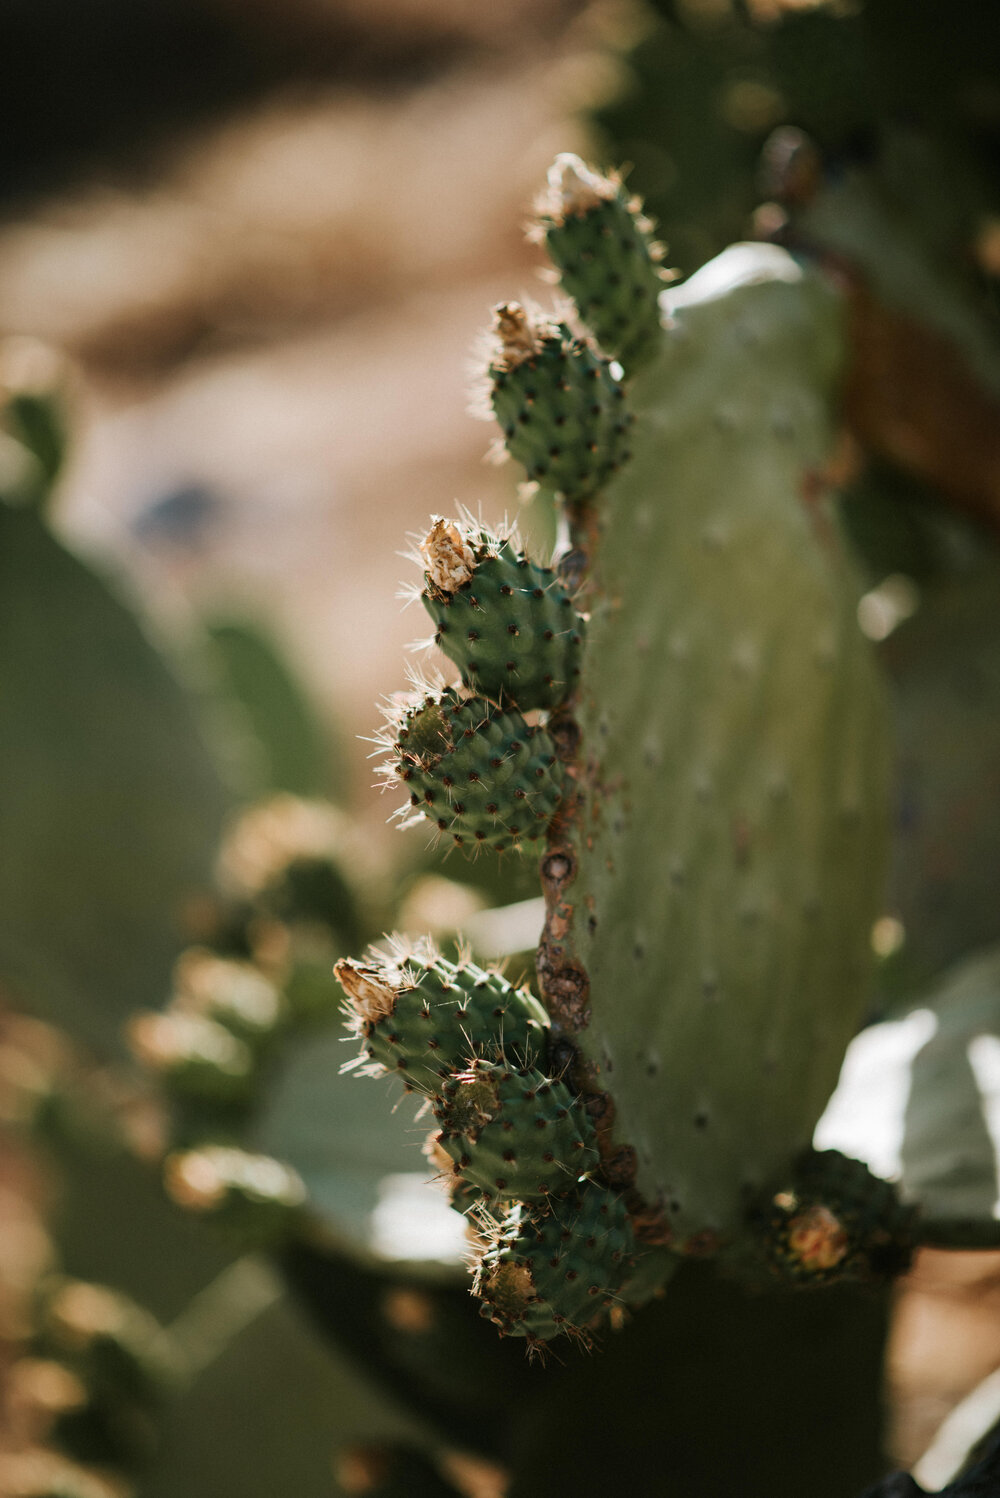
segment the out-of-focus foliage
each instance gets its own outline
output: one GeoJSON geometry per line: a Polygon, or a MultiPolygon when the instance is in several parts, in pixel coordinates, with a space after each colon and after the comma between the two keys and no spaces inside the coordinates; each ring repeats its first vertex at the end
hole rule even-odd
{"type": "Polygon", "coordinates": [[[98,576],[54,538],[37,509],[0,504],[0,760],[4,768],[0,791],[4,852],[0,867],[0,968],[25,1002],[106,1052],[119,1045],[121,1022],[143,997],[154,1002],[166,988],[171,961],[181,945],[184,905],[208,879],[227,798],[192,701],[130,611],[98,576]]]}

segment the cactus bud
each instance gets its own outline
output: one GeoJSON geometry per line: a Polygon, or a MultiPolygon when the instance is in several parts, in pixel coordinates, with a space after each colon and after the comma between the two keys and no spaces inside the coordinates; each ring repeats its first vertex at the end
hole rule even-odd
{"type": "Polygon", "coordinates": [[[565,1085],[530,1067],[517,1071],[479,1059],[445,1081],[442,1096],[434,1104],[434,1115],[442,1127],[436,1139],[454,1162],[454,1172],[492,1198],[539,1202],[572,1192],[579,1178],[599,1163],[592,1123],[565,1085]]]}
{"type": "Polygon", "coordinates": [[[550,169],[547,188],[537,203],[539,233],[561,275],[562,288],[574,300],[581,318],[593,332],[601,348],[631,369],[653,353],[660,334],[658,299],[664,280],[659,265],[663,249],[652,240],[653,224],[642,214],[640,200],[628,194],[619,176],[596,174],[572,153],[562,153],[550,169]]]}
{"type": "Polygon", "coordinates": [[[182,1208],[211,1218],[228,1233],[245,1243],[259,1244],[278,1240],[289,1230],[305,1200],[306,1190],[299,1176],[290,1167],[274,1159],[227,1146],[209,1145],[169,1156],[164,1167],[164,1182],[168,1195],[182,1208]]]}
{"type": "Polygon", "coordinates": [[[518,547],[514,537],[501,538],[482,528],[464,527],[438,519],[419,547],[427,562],[424,605],[437,627],[435,640],[447,656],[460,668],[465,684],[500,702],[513,703],[518,709],[553,708],[565,700],[579,675],[584,623],[574,608],[571,597],[552,569],[535,566],[518,547]]]}
{"type": "Polygon", "coordinates": [[[770,1193],[751,1213],[766,1259],[774,1272],[801,1285],[820,1285],[836,1279],[878,1281],[905,1271],[912,1255],[913,1209],[902,1205],[893,1185],[872,1175],[865,1165],[834,1150],[806,1153],[796,1163],[786,1184],[770,1193]]]}
{"type": "Polygon", "coordinates": [[[362,1061],[368,1061],[370,1071],[397,1071],[411,1087],[435,1095],[441,1092],[444,1079],[478,1056],[509,1061],[515,1065],[529,1064],[544,1048],[547,1018],[541,1006],[526,989],[515,989],[496,972],[483,970],[467,959],[453,965],[428,947],[406,958],[374,952],[365,964],[345,958],[334,970],[347,996],[346,1011],[351,1032],[363,1041],[362,1061]]]}
{"type": "Polygon", "coordinates": [[[530,1343],[543,1343],[561,1334],[589,1343],[589,1330],[604,1310],[613,1305],[635,1259],[636,1245],[623,1202],[611,1193],[590,1182],[565,1202],[553,1203],[551,1213],[541,1218],[530,1215],[521,1203],[514,1205],[502,1220],[488,1225],[488,1242],[476,1268],[473,1292],[482,1302],[482,1314],[499,1326],[502,1334],[526,1337],[530,1343]]]}
{"type": "Polygon", "coordinates": [[[627,442],[632,419],[626,405],[624,389],[609,363],[587,339],[576,336],[564,322],[553,322],[512,302],[496,308],[494,331],[495,345],[487,372],[490,402],[509,454],[523,465],[530,479],[572,501],[582,501],[597,492],[628,457],[627,442]]]}
{"type": "Polygon", "coordinates": [[[244,1103],[252,1093],[254,1077],[254,1058],[251,1049],[222,1025],[202,1014],[149,1013],[135,1015],[128,1026],[128,1043],[138,1059],[160,1075],[169,1090],[179,1095],[221,1103],[244,1103]]]}
{"type": "Polygon", "coordinates": [[[410,791],[410,803],[469,852],[485,845],[501,852],[543,837],[560,801],[564,775],[551,735],[540,726],[529,726],[519,712],[503,711],[483,696],[463,698],[451,688],[406,700],[389,714],[390,731],[381,739],[392,751],[393,757],[383,768],[384,775],[402,778],[410,791]]]}

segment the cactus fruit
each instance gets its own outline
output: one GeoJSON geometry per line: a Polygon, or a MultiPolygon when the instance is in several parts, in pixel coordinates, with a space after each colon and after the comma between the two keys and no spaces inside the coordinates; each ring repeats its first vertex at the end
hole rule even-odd
{"type": "Polygon", "coordinates": [[[488,1241],[476,1267],[473,1293],[481,1300],[481,1312],[506,1334],[528,1338],[530,1343],[541,1344],[561,1334],[589,1342],[589,1329],[604,1310],[612,1305],[636,1258],[636,1243],[622,1199],[590,1182],[566,1201],[553,1203],[551,1212],[542,1218],[527,1213],[522,1205],[512,1207],[501,1221],[487,1224],[488,1241]]]}
{"type": "Polygon", "coordinates": [[[169,1155],[164,1166],[164,1181],[167,1193],[180,1207],[211,1219],[229,1236],[237,1239],[244,1245],[259,1246],[282,1239],[293,1225],[306,1199],[305,1186],[295,1171],[280,1161],[228,1146],[204,1145],[198,1148],[169,1155]]]}
{"type": "Polygon", "coordinates": [[[573,299],[581,318],[607,353],[621,360],[629,374],[656,351],[660,333],[658,302],[664,279],[659,264],[663,250],[652,238],[653,225],[641,212],[640,201],[629,194],[619,176],[595,173],[572,153],[562,153],[550,170],[547,188],[537,203],[538,227],[552,261],[559,268],[562,290],[573,299]]]}
{"type": "Polygon", "coordinates": [[[592,1123],[565,1084],[531,1068],[516,1071],[484,1060],[475,1060],[468,1068],[448,1078],[432,1111],[442,1127],[436,1141],[455,1163],[455,1172],[492,1198],[536,1203],[568,1194],[584,1174],[599,1163],[592,1123]]]}
{"type": "Polygon", "coordinates": [[[794,1165],[787,1181],[754,1210],[752,1215],[767,1262],[776,1273],[802,1284],[817,1285],[844,1278],[874,1281],[899,1274],[909,1267],[915,1210],[902,1205],[893,1185],[873,1175],[862,1162],[848,1158],[836,1150],[808,1151],[794,1165]]]}
{"type": "Polygon", "coordinates": [[[519,709],[555,708],[568,696],[580,672],[584,626],[569,593],[551,568],[537,566],[520,550],[515,537],[499,537],[482,528],[465,527],[437,519],[419,548],[426,562],[424,604],[436,626],[435,641],[461,671],[465,685],[501,703],[515,702],[519,709]]]}
{"type": "Polygon", "coordinates": [[[172,1012],[203,1017],[220,1025],[232,1035],[255,1051],[263,1048],[279,1028],[283,1017],[283,1000],[279,991],[254,964],[222,958],[207,950],[193,948],[187,950],[179,960],[175,972],[178,991],[172,1004],[172,1012]]]}
{"type": "Polygon", "coordinates": [[[404,956],[402,949],[389,956],[375,951],[365,964],[345,958],[336,965],[335,973],[347,996],[346,1010],[349,1027],[363,1042],[362,1055],[347,1065],[352,1068],[363,1062],[371,1073],[398,1072],[409,1087],[437,1096],[441,1093],[444,1079],[478,1057],[526,1067],[544,1052],[547,1015],[528,990],[515,988],[497,972],[484,970],[467,959],[452,964],[426,946],[404,956]]]}
{"type": "Polygon", "coordinates": [[[541,726],[529,725],[517,710],[503,711],[483,696],[463,697],[450,688],[405,701],[389,713],[390,730],[383,739],[394,755],[382,770],[387,777],[400,777],[411,791],[410,803],[469,852],[483,845],[501,852],[541,838],[557,808],[562,791],[563,771],[552,736],[541,726]]]}
{"type": "Polygon", "coordinates": [[[594,495],[628,458],[628,436],[632,420],[622,382],[611,365],[586,338],[574,334],[565,322],[554,322],[513,302],[500,305],[495,311],[494,344],[486,373],[490,405],[505,440],[507,452],[524,467],[530,480],[574,503],[594,495]]]}
{"type": "Polygon", "coordinates": [[[142,1063],[158,1074],[171,1095],[221,1106],[246,1104],[252,1096],[254,1083],[254,1055],[250,1046],[217,1021],[201,1014],[174,1012],[168,1013],[141,1013],[134,1016],[128,1027],[128,1039],[133,1052],[142,1063]]]}

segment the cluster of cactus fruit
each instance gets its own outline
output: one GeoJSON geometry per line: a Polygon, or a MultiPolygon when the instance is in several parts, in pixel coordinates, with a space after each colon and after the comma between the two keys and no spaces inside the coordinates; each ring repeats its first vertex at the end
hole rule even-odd
{"type": "Polygon", "coordinates": [[[373,953],[368,961],[341,960],[335,971],[347,995],[351,1029],[362,1042],[361,1054],[353,1063],[373,1075],[395,1072],[429,1107],[437,1124],[424,1149],[446,1186],[453,1206],[472,1215],[478,1243],[474,1287],[485,1314],[505,1332],[526,1338],[533,1349],[561,1332],[587,1341],[591,1325],[605,1308],[613,1306],[635,1260],[636,1246],[622,1199],[594,1180],[599,1164],[595,1130],[584,1106],[561,1078],[548,1072],[548,1016],[528,989],[512,987],[498,972],[482,969],[466,957],[452,964],[427,945],[414,952],[373,953]]]}
{"type": "MultiPolygon", "coordinates": [[[[524,850],[540,854],[549,913],[537,963],[544,1004],[465,958],[449,964],[431,946],[402,946],[336,965],[365,1074],[397,1073],[437,1122],[425,1151],[474,1227],[473,1289],[487,1318],[536,1349],[560,1333],[585,1341],[615,1307],[648,1299],[681,1253],[721,1252],[750,1237],[754,1259],[793,1282],[818,1284],[843,1275],[877,1279],[905,1265],[912,1223],[887,1185],[833,1151],[806,1155],[787,1189],[768,1185],[807,1145],[863,1001],[862,957],[879,885],[879,708],[869,667],[844,623],[850,588],[838,560],[820,554],[830,539],[782,490],[797,463],[821,456],[820,396],[809,406],[791,389],[781,420],[804,426],[803,452],[779,457],[771,514],[746,520],[714,499],[715,474],[695,475],[695,497],[681,493],[674,415],[718,370],[682,367],[695,340],[680,318],[670,345],[657,301],[665,278],[651,226],[617,177],[602,177],[568,154],[556,159],[536,224],[573,306],[553,318],[511,302],[496,309],[486,388],[508,454],[562,505],[562,544],[554,568],[532,562],[513,533],[495,534],[469,517],[435,520],[419,547],[425,606],[461,682],[394,699],[387,713],[385,778],[410,792],[400,816],[429,822],[466,852],[524,850]],[[675,919],[676,894],[691,878],[681,836],[663,829],[650,802],[645,865],[617,878],[625,903],[616,918],[631,969],[625,978],[596,938],[628,823],[642,842],[643,812],[601,740],[635,747],[655,778],[683,727],[656,738],[665,706],[716,738],[680,744],[674,818],[696,848],[717,835],[711,808],[727,755],[752,766],[753,788],[739,787],[728,831],[738,886],[762,803],[774,867],[748,896],[710,871],[711,901],[740,909],[742,971],[712,958],[709,932],[697,932],[699,993],[694,1033],[680,972],[643,973],[644,952],[675,919]],[[783,1045],[821,1052],[809,1075],[785,1078],[773,1129],[747,1116],[745,1138],[729,1135],[713,1156],[709,1127],[725,1133],[709,1081],[690,1073],[732,1063],[732,1032],[723,1044],[717,991],[726,983],[751,985],[744,1018],[761,1032],[760,1070],[777,1070],[783,1045]],[[691,649],[691,621],[724,664],[718,682],[707,667],[700,715],[676,697],[691,649]],[[615,550],[634,560],[648,533],[650,566],[662,564],[651,535],[665,526],[675,557],[644,598],[615,550]],[[802,694],[806,725],[776,744],[766,692],[802,694]],[[831,858],[855,891],[842,927],[822,909],[831,858]],[[615,1004],[642,1068],[636,1088],[614,1032],[615,1004]],[[791,756],[799,749],[836,760],[813,784],[791,756]],[[697,1144],[669,1137],[693,1089],[697,1144]],[[653,1046],[675,1040],[673,1065],[688,1072],[672,1091],[653,1046]],[[662,623],[662,701],[644,659],[662,623]],[[716,562],[742,528],[748,551],[727,574],[716,562]],[[738,612],[788,584],[789,603],[765,604],[763,622],[738,612]],[[816,802],[809,814],[784,812],[795,779],[816,802]],[[756,934],[775,908],[779,922],[762,965],[756,934]],[[672,1109],[665,1150],[648,1136],[663,1108],[672,1109]],[[641,677],[617,725],[608,700],[641,677]],[[685,629],[669,594],[697,591],[685,629]],[[813,931],[792,928],[789,909],[800,899],[813,931]],[[781,941],[803,955],[778,978],[781,941]],[[737,622],[730,656],[713,631],[737,622]],[[655,493],[673,468],[678,493],[655,493]],[[655,1104],[643,1115],[647,1079],[654,1079],[655,1104]],[[606,1010],[590,1010],[600,976],[606,1010]],[[757,678],[772,667],[778,682],[766,689],[757,678]],[[821,1012],[832,988],[840,1014],[821,1012]]],[[[771,330],[752,306],[724,352],[761,346],[771,330]]],[[[750,292],[782,293],[797,275],[768,263],[745,278],[750,292]]],[[[741,419],[721,401],[713,433],[715,451],[741,419]]],[[[762,1095],[751,1084],[736,1112],[759,1113],[762,1095]]]]}
{"type": "Polygon", "coordinates": [[[285,796],[250,807],[231,829],[221,858],[220,892],[200,912],[204,941],[183,951],[174,968],[174,992],[164,1010],[136,1013],[127,1027],[133,1054],[158,1078],[168,1104],[163,1184],[175,1204],[212,1222],[241,1244],[274,1247],[296,1229],[306,1201],[306,1189],[297,1172],[288,1163],[245,1148],[243,1140],[262,1098],[266,1082],[289,1042],[329,1026],[336,1018],[338,990],[328,970],[345,928],[353,932],[357,919],[331,851],[336,817],[330,807],[285,796]],[[295,948],[302,932],[310,961],[295,948]]]}

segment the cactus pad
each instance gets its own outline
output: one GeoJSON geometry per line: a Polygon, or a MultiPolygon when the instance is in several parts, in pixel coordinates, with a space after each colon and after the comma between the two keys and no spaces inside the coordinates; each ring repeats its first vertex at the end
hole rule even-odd
{"type": "Polygon", "coordinates": [[[569,594],[552,569],[533,564],[511,538],[499,538],[482,529],[470,531],[438,519],[421,546],[427,565],[424,605],[436,625],[436,644],[460,668],[465,684],[500,702],[509,702],[521,710],[556,707],[566,698],[579,675],[584,625],[569,594]]]}
{"type": "Polygon", "coordinates": [[[495,329],[497,343],[487,371],[490,402],[510,456],[523,465],[530,479],[574,502],[595,494],[628,458],[628,440],[632,417],[626,405],[625,391],[607,359],[586,339],[575,335],[567,325],[536,316],[514,302],[497,308],[495,329]]]}
{"type": "Polygon", "coordinates": [[[434,1095],[441,1093],[443,1080],[479,1056],[527,1066],[544,1051],[547,1016],[527,989],[515,989],[497,972],[484,970],[467,960],[452,964],[427,948],[418,954],[386,956],[376,951],[365,964],[347,959],[336,964],[336,975],[348,997],[347,1011],[350,1028],[363,1042],[361,1061],[368,1061],[368,1071],[398,1071],[409,1086],[434,1095]]]}
{"type": "Polygon", "coordinates": [[[442,1127],[436,1140],[455,1163],[455,1172],[491,1198],[537,1201],[566,1194],[598,1160],[591,1122],[565,1085],[531,1068],[513,1071],[506,1067],[480,1060],[446,1080],[441,1097],[434,1104],[434,1115],[442,1127]]]}
{"type": "Polygon", "coordinates": [[[562,289],[573,299],[581,317],[606,353],[620,359],[629,372],[653,354],[660,337],[658,298],[664,284],[659,265],[662,250],[652,239],[652,223],[642,215],[639,200],[630,195],[617,175],[603,176],[587,168],[579,158],[567,152],[558,156],[549,174],[548,188],[537,206],[539,228],[550,256],[560,272],[562,289]]]}
{"type": "Polygon", "coordinates": [[[590,1182],[565,1202],[553,1203],[551,1213],[541,1218],[529,1215],[521,1204],[514,1205],[501,1222],[492,1224],[491,1240],[477,1266],[473,1292],[482,1302],[482,1314],[499,1326],[503,1334],[526,1337],[533,1342],[544,1342],[562,1334],[589,1340],[587,1330],[603,1310],[613,1303],[634,1262],[636,1245],[622,1200],[590,1182]]]}
{"type": "Polygon", "coordinates": [[[864,1164],[833,1150],[808,1152],[797,1161],[785,1185],[769,1193],[766,1201],[752,1214],[767,1261],[778,1274],[801,1284],[819,1285],[840,1278],[875,1280],[897,1275],[907,1269],[911,1254],[915,1209],[903,1206],[893,1185],[873,1175],[864,1164]]]}
{"type": "Polygon", "coordinates": [[[520,712],[503,711],[483,696],[463,697],[451,688],[408,701],[390,717],[390,731],[384,739],[394,754],[383,772],[403,780],[410,791],[410,803],[469,852],[483,845],[501,852],[542,837],[560,801],[564,773],[550,734],[540,726],[529,726],[520,712]]]}
{"type": "Polygon", "coordinates": [[[833,296],[777,247],[747,245],[725,252],[671,297],[673,316],[660,357],[635,382],[636,423],[634,460],[608,490],[609,523],[594,568],[595,592],[577,714],[583,739],[578,832],[562,863],[579,870],[552,912],[540,959],[544,996],[555,1019],[576,1030],[597,1082],[616,1100],[618,1138],[636,1151],[638,1189],[659,1210],[675,1245],[695,1251],[742,1233],[744,1192],[762,1188],[808,1145],[863,1009],[871,964],[870,929],[879,911],[887,834],[886,729],[881,687],[855,617],[857,590],[816,477],[828,450],[840,346],[839,308],[833,296]],[[573,917],[574,947],[567,952],[564,922],[573,917]]]}

